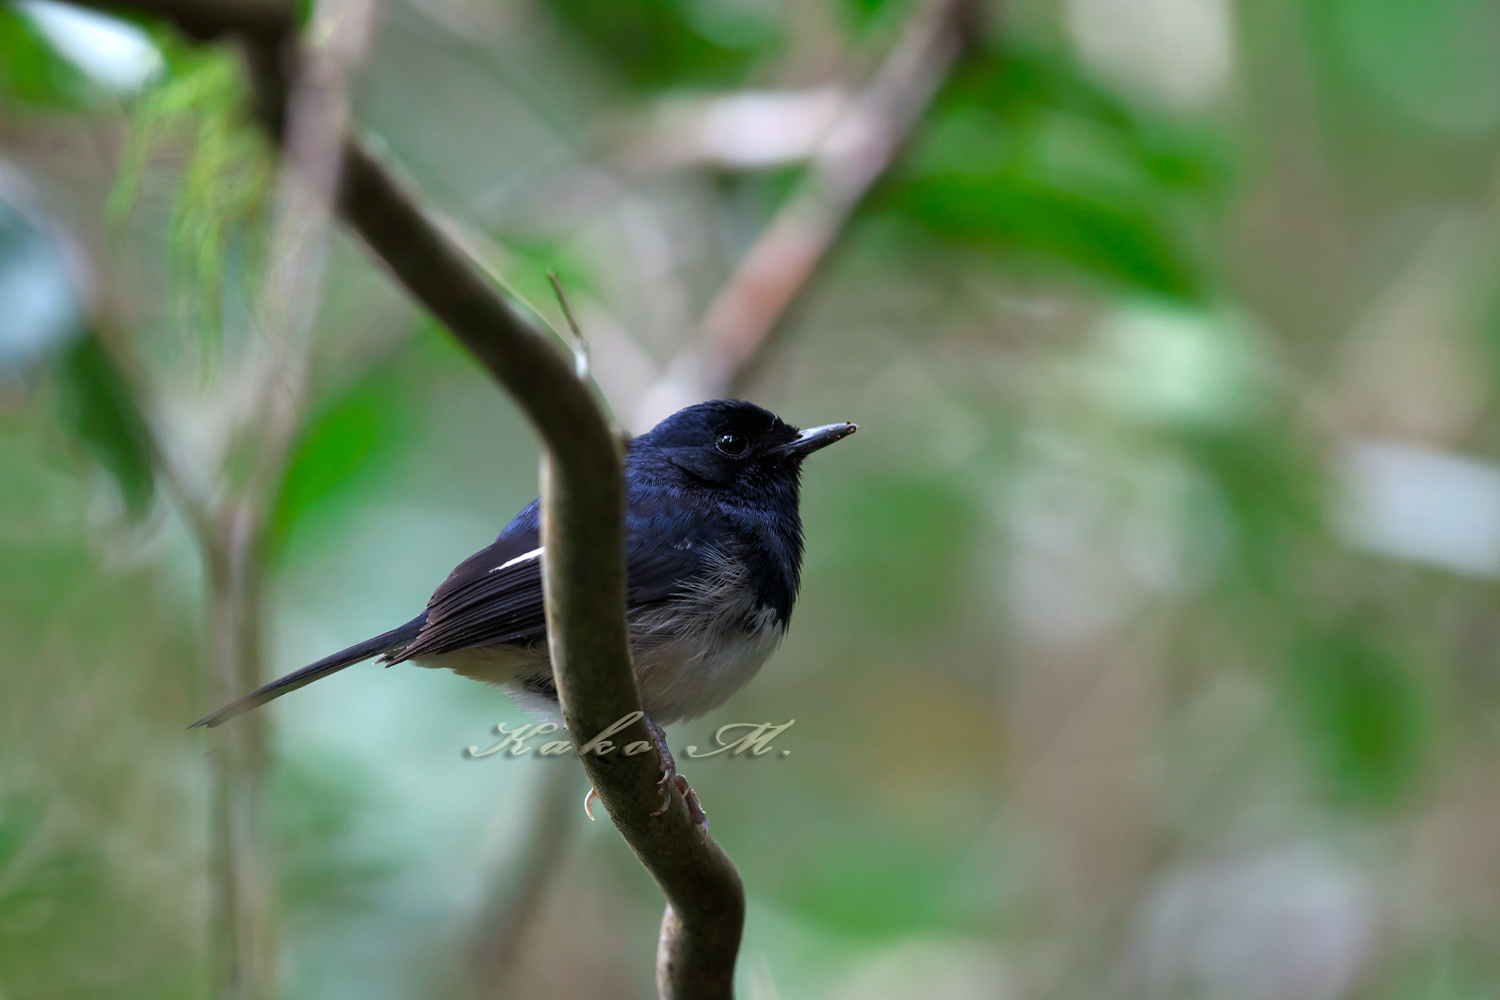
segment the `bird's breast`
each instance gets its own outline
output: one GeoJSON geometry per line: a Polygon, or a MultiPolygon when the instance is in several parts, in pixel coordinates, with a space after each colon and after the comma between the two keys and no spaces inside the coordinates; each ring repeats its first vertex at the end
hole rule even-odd
{"type": "Polygon", "coordinates": [[[786,620],[776,608],[763,604],[750,566],[736,556],[714,553],[703,570],[684,584],[671,598],[631,615],[630,625],[632,651],[644,709],[659,725],[700,716],[720,706],[751,679],[778,645],[785,632],[786,620]]]}

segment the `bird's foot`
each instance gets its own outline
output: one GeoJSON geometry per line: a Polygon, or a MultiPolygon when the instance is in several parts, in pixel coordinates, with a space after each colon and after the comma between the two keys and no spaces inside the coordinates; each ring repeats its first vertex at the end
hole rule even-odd
{"type": "Polygon", "coordinates": [[[586,814],[590,821],[595,821],[596,819],[591,810],[592,801],[598,797],[596,789],[591,786],[586,794],[583,806],[586,814]]]}
{"type": "Polygon", "coordinates": [[[662,796],[662,804],[650,815],[655,816],[664,814],[671,805],[671,789],[674,785],[683,797],[691,818],[696,825],[701,825],[707,833],[709,826],[706,815],[696,794],[684,776],[677,772],[675,761],[667,744],[665,732],[647,716],[646,723],[653,747],[657,752],[661,768],[661,778],[658,783],[662,796]]]}

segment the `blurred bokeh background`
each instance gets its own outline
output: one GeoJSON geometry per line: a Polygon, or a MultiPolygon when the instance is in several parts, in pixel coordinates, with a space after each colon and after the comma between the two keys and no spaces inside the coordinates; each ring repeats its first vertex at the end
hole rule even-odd
{"type": "MultiPolygon", "coordinates": [[[[928,1000],[1477,1000],[1500,992],[1500,4],[1493,0],[1000,0],[984,6],[961,58],[937,68],[934,94],[737,384],[741,393],[799,424],[855,419],[862,431],[806,467],[804,588],[787,642],[753,684],[712,717],[672,727],[672,745],[707,744],[719,724],[796,720],[769,756],[684,763],[750,893],[740,992],[751,1000],[924,997],[928,1000]]],[[[183,730],[218,699],[226,601],[189,498],[217,518],[252,480],[267,326],[274,326],[277,158],[249,116],[237,50],[45,0],[0,5],[0,998],[165,998],[219,995],[215,764],[227,733],[183,730]]],[[[590,343],[595,378],[621,424],[637,432],[693,393],[688,363],[706,311],[767,226],[809,191],[808,165],[924,10],[903,0],[385,0],[347,83],[353,126],[525,300],[556,322],[546,271],[562,275],[590,343]]],[[[584,818],[576,762],[462,757],[523,716],[499,691],[433,671],[362,665],[293,694],[266,712],[258,883],[275,988],[286,998],[649,997],[661,899],[612,827],[584,818]]],[[[301,277],[311,303],[285,453],[265,477],[248,641],[270,677],[410,618],[441,579],[536,493],[537,442],[515,408],[336,224],[301,277]]]]}

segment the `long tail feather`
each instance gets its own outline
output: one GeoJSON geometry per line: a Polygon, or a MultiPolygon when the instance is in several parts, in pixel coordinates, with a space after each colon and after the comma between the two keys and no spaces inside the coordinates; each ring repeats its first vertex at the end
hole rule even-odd
{"type": "Polygon", "coordinates": [[[192,724],[189,728],[215,727],[240,714],[258,707],[283,695],[354,664],[371,658],[379,654],[404,647],[416,637],[426,619],[426,612],[398,628],[333,654],[271,682],[192,724]]]}

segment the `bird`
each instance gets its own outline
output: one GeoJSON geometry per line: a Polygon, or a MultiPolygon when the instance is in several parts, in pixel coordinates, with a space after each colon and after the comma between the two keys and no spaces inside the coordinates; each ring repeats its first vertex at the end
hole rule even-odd
{"type": "MultiPolygon", "coordinates": [[[[660,726],[701,716],[719,707],[751,680],[785,636],[799,589],[804,540],[799,508],[801,465],[808,455],[856,432],[858,425],[844,421],[801,430],[752,402],[721,398],[685,407],[627,443],[624,454],[626,595],[629,643],[647,724],[663,760],[664,782],[672,766],[660,726]]],[[[374,658],[388,666],[406,661],[504,687],[521,706],[549,720],[561,720],[558,696],[548,654],[541,571],[540,505],[535,499],[508,523],[495,542],[459,564],[433,593],[424,611],[403,625],[339,651],[269,683],[192,724],[189,728],[212,727],[352,665],[374,658]]]]}

